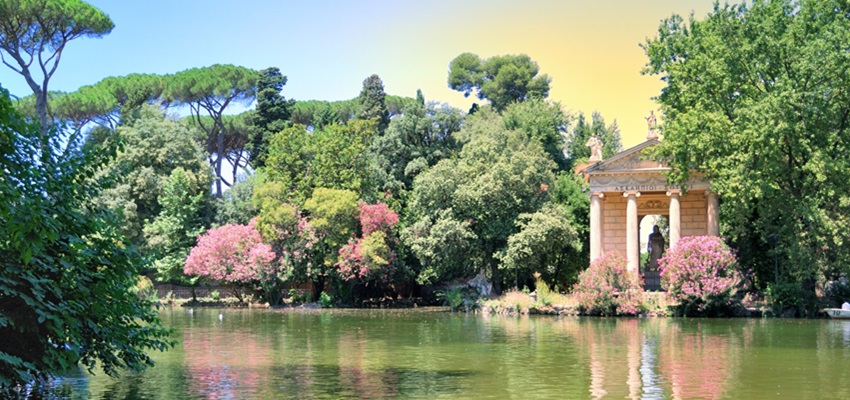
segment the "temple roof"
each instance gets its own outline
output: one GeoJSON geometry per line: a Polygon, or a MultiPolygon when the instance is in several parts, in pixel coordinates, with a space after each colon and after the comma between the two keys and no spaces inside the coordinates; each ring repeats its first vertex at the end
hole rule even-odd
{"type": "Polygon", "coordinates": [[[670,168],[658,162],[640,158],[644,150],[660,143],[657,139],[651,139],[630,148],[622,151],[608,158],[596,163],[589,165],[582,173],[589,175],[598,175],[602,174],[615,173],[619,174],[631,172],[652,172],[659,173],[668,171],[670,168]]]}
{"type": "MultiPolygon", "coordinates": [[[[578,172],[586,177],[590,187],[590,192],[602,192],[635,190],[640,191],[665,191],[673,189],[681,189],[681,186],[672,186],[667,183],[666,173],[671,169],[661,162],[641,158],[644,150],[660,143],[658,139],[651,139],[616,154],[604,160],[579,168],[578,172]]],[[[686,187],[692,189],[708,189],[709,185],[700,174],[693,174],[686,187]]]]}

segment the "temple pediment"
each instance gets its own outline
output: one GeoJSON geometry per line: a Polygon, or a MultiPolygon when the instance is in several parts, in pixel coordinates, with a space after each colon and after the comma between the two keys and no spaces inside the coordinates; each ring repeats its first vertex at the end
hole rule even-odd
{"type": "MultiPolygon", "coordinates": [[[[643,155],[647,149],[660,143],[657,139],[652,139],[625,150],[609,158],[588,166],[581,172],[587,176],[591,192],[658,191],[667,191],[673,189],[682,189],[682,187],[669,185],[665,174],[671,169],[662,163],[648,159],[643,155]]],[[[686,185],[688,189],[708,189],[708,182],[704,181],[699,174],[695,174],[686,185]]]]}
{"type": "Polygon", "coordinates": [[[638,145],[623,151],[607,159],[588,167],[585,172],[590,175],[597,175],[605,173],[620,172],[652,171],[659,172],[669,170],[669,168],[659,162],[646,159],[643,156],[645,150],[658,144],[659,140],[649,140],[638,145]]]}

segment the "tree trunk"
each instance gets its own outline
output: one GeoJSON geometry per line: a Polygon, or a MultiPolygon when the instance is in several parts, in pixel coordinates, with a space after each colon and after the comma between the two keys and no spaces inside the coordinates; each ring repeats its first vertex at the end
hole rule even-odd
{"type": "Polygon", "coordinates": [[[215,172],[216,176],[215,180],[216,190],[216,197],[222,197],[222,181],[221,177],[222,171],[222,164],[224,156],[224,131],[219,131],[216,138],[216,151],[215,172]]]}
{"type": "Polygon", "coordinates": [[[48,134],[50,127],[47,106],[47,93],[39,88],[38,90],[33,88],[36,100],[36,110],[40,123],[39,131],[40,133],[40,138],[41,161],[47,165],[50,161],[51,151],[49,141],[49,134],[48,134]]]}
{"type": "Polygon", "coordinates": [[[501,279],[500,279],[497,260],[493,257],[492,252],[488,252],[486,256],[486,263],[490,265],[492,288],[492,293],[498,296],[502,295],[502,290],[501,279]]]}
{"type": "Polygon", "coordinates": [[[312,292],[312,296],[311,301],[314,302],[318,300],[324,288],[325,282],[325,277],[321,276],[313,280],[312,292]]]}

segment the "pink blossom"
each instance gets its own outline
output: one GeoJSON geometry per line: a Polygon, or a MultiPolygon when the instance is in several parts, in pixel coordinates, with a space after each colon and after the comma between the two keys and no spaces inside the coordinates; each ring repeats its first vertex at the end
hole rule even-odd
{"type": "Polygon", "coordinates": [[[373,206],[361,201],[359,204],[359,217],[361,224],[363,237],[367,236],[373,232],[378,230],[386,232],[398,223],[398,214],[391,210],[386,204],[379,201],[373,206]]]}
{"type": "Polygon", "coordinates": [[[681,238],[675,248],[669,250],[659,262],[662,286],[674,300],[678,301],[684,314],[693,315],[711,315],[724,312],[738,303],[738,287],[746,288],[743,275],[739,270],[735,256],[721,238],[712,236],[691,236],[681,238]]]}
{"type": "Polygon", "coordinates": [[[209,230],[198,238],[198,243],[189,253],[184,266],[184,274],[203,276],[216,281],[239,284],[246,283],[259,279],[260,275],[275,258],[275,254],[269,246],[262,243],[262,238],[255,228],[253,222],[248,225],[227,225],[209,230]]]}
{"type": "Polygon", "coordinates": [[[395,271],[393,262],[397,255],[389,248],[392,241],[391,230],[398,222],[398,215],[385,204],[380,202],[374,205],[370,205],[360,201],[359,206],[359,217],[362,230],[362,236],[351,241],[338,251],[337,272],[343,280],[360,280],[367,284],[374,280],[388,282],[395,271]]]}
{"type": "Polygon", "coordinates": [[[588,269],[580,273],[578,282],[573,289],[573,293],[582,311],[589,314],[614,315],[636,315],[640,310],[643,298],[643,290],[639,279],[636,275],[629,273],[626,267],[627,261],[618,252],[610,252],[593,261],[588,269]]]}

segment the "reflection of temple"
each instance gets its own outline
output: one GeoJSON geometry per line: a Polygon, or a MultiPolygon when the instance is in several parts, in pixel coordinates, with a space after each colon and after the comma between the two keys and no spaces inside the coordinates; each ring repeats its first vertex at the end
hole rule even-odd
{"type": "Polygon", "coordinates": [[[686,192],[682,187],[668,185],[665,173],[671,169],[662,163],[644,159],[643,154],[645,150],[660,143],[658,139],[650,139],[604,160],[592,163],[578,171],[587,177],[590,187],[591,204],[590,215],[590,255],[591,261],[608,252],[617,251],[626,255],[629,270],[637,274],[639,270],[640,256],[640,238],[648,236],[651,232],[640,232],[639,222],[645,215],[663,215],[669,222],[669,247],[673,248],[680,237],[694,235],[719,235],[718,206],[718,196],[710,191],[710,184],[695,173],[687,184],[686,192]]]}
{"type": "Polygon", "coordinates": [[[712,399],[723,398],[736,369],[735,351],[728,336],[706,334],[697,330],[686,332],[682,330],[680,324],[661,319],[652,321],[642,321],[631,319],[612,322],[582,323],[581,335],[587,352],[590,377],[588,391],[591,398],[660,399],[664,398],[683,399],[701,398],[712,399]]]}

